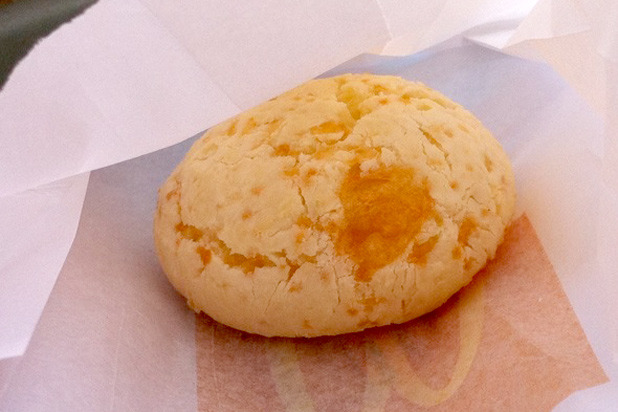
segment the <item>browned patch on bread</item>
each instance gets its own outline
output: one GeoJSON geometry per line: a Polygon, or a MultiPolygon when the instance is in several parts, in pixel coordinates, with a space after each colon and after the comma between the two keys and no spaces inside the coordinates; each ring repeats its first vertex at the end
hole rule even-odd
{"type": "Polygon", "coordinates": [[[412,252],[408,255],[407,260],[410,263],[417,264],[421,266],[426,265],[427,261],[427,256],[434,248],[436,244],[439,239],[439,235],[435,235],[430,238],[422,243],[416,243],[414,244],[412,252]]]}
{"type": "Polygon", "coordinates": [[[342,123],[332,121],[328,121],[318,125],[310,128],[310,132],[313,134],[339,133],[344,132],[342,133],[347,133],[348,131],[347,127],[342,123]]]}
{"type": "Polygon", "coordinates": [[[252,186],[251,193],[254,195],[260,195],[264,189],[264,187],[262,186],[254,186],[253,188],[252,186]]]}
{"type": "Polygon", "coordinates": [[[182,237],[188,239],[195,241],[199,241],[203,236],[203,232],[195,226],[191,225],[187,225],[180,221],[175,227],[176,231],[179,232],[182,237]]]}
{"type": "Polygon", "coordinates": [[[460,226],[459,231],[458,238],[458,242],[462,245],[468,245],[469,240],[471,235],[475,231],[478,226],[478,224],[474,218],[470,216],[465,217],[460,226]]]}
{"type": "Polygon", "coordinates": [[[301,291],[303,287],[302,288],[302,283],[294,283],[296,284],[292,284],[289,288],[289,292],[293,292],[292,293],[301,291]]]}
{"type": "Polygon", "coordinates": [[[196,246],[196,251],[200,257],[201,260],[204,266],[205,266],[209,264],[212,258],[212,252],[204,247],[202,246],[196,246]]]}
{"type": "Polygon", "coordinates": [[[459,245],[452,249],[452,258],[455,259],[461,259],[462,255],[462,249],[459,245]]]}
{"type": "Polygon", "coordinates": [[[302,232],[298,232],[295,236],[295,243],[297,244],[301,244],[304,239],[305,235],[305,233],[301,231],[302,232]]]}
{"type": "Polygon", "coordinates": [[[311,227],[313,223],[313,222],[309,217],[305,215],[302,215],[298,217],[297,222],[296,222],[298,226],[303,227],[311,227]]]}
{"type": "Polygon", "coordinates": [[[355,316],[359,313],[358,309],[350,307],[345,311],[351,316],[355,316]]]}
{"type": "Polygon", "coordinates": [[[359,265],[355,276],[358,281],[369,281],[376,270],[392,262],[403,253],[410,241],[419,233],[424,222],[435,215],[434,202],[430,195],[427,182],[418,183],[415,177],[415,172],[412,168],[396,167],[380,168],[361,175],[360,165],[356,164],[351,168],[342,185],[339,195],[344,208],[344,223],[335,236],[337,252],[350,256],[359,265]]]}

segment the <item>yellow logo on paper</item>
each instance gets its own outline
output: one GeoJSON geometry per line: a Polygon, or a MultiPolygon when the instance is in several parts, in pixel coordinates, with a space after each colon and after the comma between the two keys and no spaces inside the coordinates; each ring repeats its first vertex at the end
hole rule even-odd
{"type": "MultiPolygon", "coordinates": [[[[367,359],[367,383],[362,402],[364,411],[376,411],[383,410],[386,402],[393,390],[406,400],[419,406],[428,407],[437,405],[449,399],[463,383],[468,375],[480,344],[482,335],[484,305],[483,284],[477,280],[462,291],[453,310],[458,311],[460,343],[456,362],[450,380],[444,387],[437,389],[429,387],[412,368],[405,351],[393,337],[381,337],[370,343],[365,344],[367,359]]],[[[280,346],[271,352],[271,372],[276,383],[278,393],[287,410],[314,411],[314,405],[308,392],[298,362],[298,356],[292,341],[280,341],[280,346]]]]}

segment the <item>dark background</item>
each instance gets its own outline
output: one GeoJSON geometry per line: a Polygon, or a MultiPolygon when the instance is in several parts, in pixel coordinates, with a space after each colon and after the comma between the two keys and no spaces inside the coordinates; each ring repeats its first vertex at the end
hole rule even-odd
{"type": "Polygon", "coordinates": [[[14,67],[40,39],[46,36],[63,24],[81,13],[98,0],[0,0],[0,90],[5,83],[14,67]]]}

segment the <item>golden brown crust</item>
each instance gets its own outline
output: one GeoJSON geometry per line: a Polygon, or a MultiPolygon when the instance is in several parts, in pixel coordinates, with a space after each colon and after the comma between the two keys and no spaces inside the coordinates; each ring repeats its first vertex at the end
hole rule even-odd
{"type": "Polygon", "coordinates": [[[231,327],[268,336],[316,336],[358,331],[367,327],[404,322],[434,309],[471,280],[472,276],[493,256],[514,213],[515,189],[510,163],[499,144],[470,112],[428,87],[395,77],[368,75],[343,76],[311,81],[215,127],[197,141],[160,190],[158,209],[155,219],[155,240],[161,263],[172,284],[187,298],[190,306],[231,327]]]}

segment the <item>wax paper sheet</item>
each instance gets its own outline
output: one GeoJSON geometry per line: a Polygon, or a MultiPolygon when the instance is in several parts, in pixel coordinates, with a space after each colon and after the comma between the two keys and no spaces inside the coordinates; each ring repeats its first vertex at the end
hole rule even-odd
{"type": "MultiPolygon", "coordinates": [[[[513,159],[517,174],[520,212],[525,212],[539,237],[587,337],[611,382],[569,397],[559,408],[581,411],[582,405],[604,410],[617,403],[616,364],[618,349],[618,324],[616,315],[618,218],[618,118],[612,109],[618,102],[618,53],[615,28],[616,5],[608,0],[591,3],[580,1],[413,1],[319,2],[223,4],[210,2],[137,1],[99,0],[93,7],[40,42],[16,68],[0,93],[0,211],[3,227],[0,243],[0,359],[0,387],[15,388],[37,375],[57,377],[57,365],[35,363],[35,358],[54,360],[55,345],[37,353],[41,341],[60,343],[62,333],[44,334],[66,318],[76,320],[67,331],[78,330],[90,320],[70,317],[66,311],[50,315],[53,299],[36,329],[39,337],[22,357],[74,237],[85,193],[91,171],[178,143],[235,113],[344,62],[344,66],[329,72],[368,71],[400,74],[427,82],[472,109],[497,135],[513,159]],[[396,57],[354,56],[368,51],[396,57]],[[507,58],[507,53],[527,60],[507,58]]],[[[112,406],[130,399],[124,385],[152,382],[142,376],[160,377],[143,367],[101,377],[81,393],[109,398],[109,381],[112,385],[112,406]]],[[[125,167],[125,173],[159,176],[149,163],[137,160],[125,167]]],[[[61,295],[59,282],[54,293],[68,302],[74,298],[76,276],[64,286],[73,292],[61,295]]],[[[94,235],[82,235],[88,242],[107,250],[106,243],[94,235]]],[[[123,347],[115,338],[101,339],[100,344],[116,346],[117,359],[123,347]]],[[[77,267],[91,276],[105,276],[89,272],[88,256],[77,267]]],[[[76,355],[67,350],[57,357],[66,363],[76,355]]],[[[123,371],[127,363],[118,359],[110,370],[123,371]]],[[[44,401],[59,394],[43,390],[38,398],[44,401]]],[[[47,379],[40,387],[66,388],[47,379]]],[[[123,206],[132,196],[129,190],[118,198],[123,206]]],[[[144,220],[133,228],[143,231],[147,225],[144,220]]],[[[75,372],[75,388],[84,384],[75,372]]],[[[133,202],[153,202],[145,195],[133,202]]],[[[66,348],[80,347],[68,338],[66,348]]],[[[175,403],[162,390],[160,398],[175,403]]],[[[123,334],[135,349],[142,347],[123,334]]],[[[108,299],[116,290],[100,292],[108,299]]],[[[83,346],[84,353],[98,353],[83,346]]],[[[133,314],[133,305],[124,308],[133,314]]]]}
{"type": "Polygon", "coordinates": [[[426,82],[467,106],[492,129],[513,160],[518,184],[520,217],[497,260],[470,288],[437,312],[412,323],[348,336],[301,341],[264,339],[237,332],[194,315],[164,279],[153,250],[151,230],[157,187],[180,159],[192,141],[92,173],[77,238],[25,355],[17,365],[0,404],[6,410],[86,409],[91,410],[151,410],[158,407],[188,410],[335,410],[414,410],[425,403],[444,408],[483,406],[502,410],[549,409],[558,405],[565,410],[577,410],[578,401],[610,410],[616,395],[613,366],[611,345],[604,328],[612,315],[603,303],[612,296],[596,283],[600,276],[596,256],[584,252],[593,249],[599,209],[590,207],[601,197],[601,143],[604,136],[601,119],[550,67],[470,45],[438,49],[402,59],[364,55],[324,75],[353,71],[397,74],[426,82]],[[522,386],[521,376],[530,376],[530,383],[522,386]],[[573,390],[594,387],[572,397],[573,390]]]}

